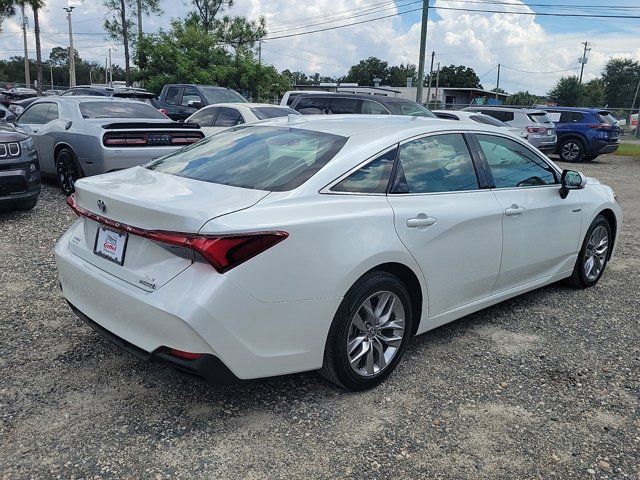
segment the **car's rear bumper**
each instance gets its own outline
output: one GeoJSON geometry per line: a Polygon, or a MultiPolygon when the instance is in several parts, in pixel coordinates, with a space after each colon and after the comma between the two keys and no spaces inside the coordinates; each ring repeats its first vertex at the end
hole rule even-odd
{"type": "Polygon", "coordinates": [[[602,154],[614,153],[618,149],[619,145],[619,143],[615,142],[617,143],[604,143],[597,146],[593,151],[593,153],[602,154]]]}
{"type": "Polygon", "coordinates": [[[73,254],[69,248],[70,232],[67,232],[55,246],[54,253],[64,296],[74,307],[106,331],[144,352],[161,352],[169,348],[217,357],[237,378],[248,379],[312,370],[321,367],[326,339],[331,322],[341,299],[323,299],[275,302],[262,302],[248,293],[225,275],[218,274],[208,264],[194,263],[157,290],[148,292],[123,281],[73,254]]]}

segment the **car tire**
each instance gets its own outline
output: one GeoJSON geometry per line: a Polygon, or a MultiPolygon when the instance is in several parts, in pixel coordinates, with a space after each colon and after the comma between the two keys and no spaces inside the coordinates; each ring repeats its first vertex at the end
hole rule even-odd
{"type": "Polygon", "coordinates": [[[383,271],[373,271],[360,278],[345,295],[334,317],[326,343],[323,364],[320,374],[329,381],[348,390],[362,390],[371,388],[383,382],[392,372],[400,361],[412,332],[413,318],[410,295],[402,282],[395,276],[383,271]]]}
{"type": "Polygon", "coordinates": [[[68,196],[75,192],[75,182],[84,176],[84,174],[73,151],[68,148],[62,148],[56,156],[56,168],[58,183],[64,194],[68,196]]]}
{"type": "Polygon", "coordinates": [[[602,275],[608,262],[610,250],[613,240],[611,227],[608,220],[602,215],[598,215],[594,220],[587,231],[586,235],[576,261],[571,277],[569,277],[568,282],[572,287],[582,289],[594,286],[598,282],[602,275]]]}
{"type": "Polygon", "coordinates": [[[567,162],[575,163],[580,162],[585,154],[585,149],[584,145],[582,141],[576,138],[567,138],[562,140],[559,146],[558,151],[561,160],[567,162]]]}

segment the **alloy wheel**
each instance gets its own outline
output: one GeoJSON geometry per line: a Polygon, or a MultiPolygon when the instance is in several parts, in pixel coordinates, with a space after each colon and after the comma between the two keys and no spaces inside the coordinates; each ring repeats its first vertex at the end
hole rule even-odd
{"type": "Polygon", "coordinates": [[[583,267],[584,269],[584,273],[588,280],[593,281],[599,277],[605,265],[607,257],[609,235],[605,226],[599,225],[592,233],[586,245],[585,255],[583,267]]]}
{"type": "Polygon", "coordinates": [[[77,179],[77,173],[74,160],[67,152],[63,152],[58,156],[57,163],[57,169],[58,181],[61,188],[66,195],[69,195],[75,191],[75,182],[77,179]]]}
{"type": "Polygon", "coordinates": [[[351,319],[347,341],[347,353],[350,366],[358,375],[369,377],[379,374],[391,363],[401,347],[405,331],[405,311],[401,300],[397,295],[389,291],[380,291],[369,297],[360,305],[351,319]]]}
{"type": "Polygon", "coordinates": [[[580,151],[580,145],[574,142],[567,142],[562,146],[561,155],[564,160],[571,161],[575,161],[579,157],[580,151]]]}

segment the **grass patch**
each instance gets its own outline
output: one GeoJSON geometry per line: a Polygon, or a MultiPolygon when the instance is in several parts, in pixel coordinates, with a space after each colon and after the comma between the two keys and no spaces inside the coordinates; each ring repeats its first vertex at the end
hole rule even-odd
{"type": "Polygon", "coordinates": [[[628,143],[620,143],[618,148],[614,155],[629,156],[640,157],[640,144],[628,143]]]}

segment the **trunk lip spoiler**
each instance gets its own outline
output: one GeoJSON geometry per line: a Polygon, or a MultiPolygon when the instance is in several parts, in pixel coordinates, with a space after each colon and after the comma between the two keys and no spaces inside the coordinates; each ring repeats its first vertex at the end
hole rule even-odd
{"type": "Polygon", "coordinates": [[[100,125],[104,129],[114,130],[127,129],[181,129],[179,130],[188,129],[192,129],[201,131],[200,125],[195,123],[175,122],[168,121],[170,122],[117,122],[100,125]]]}

